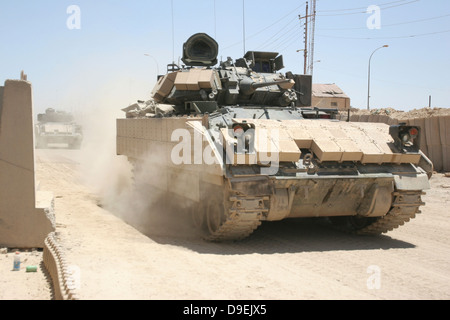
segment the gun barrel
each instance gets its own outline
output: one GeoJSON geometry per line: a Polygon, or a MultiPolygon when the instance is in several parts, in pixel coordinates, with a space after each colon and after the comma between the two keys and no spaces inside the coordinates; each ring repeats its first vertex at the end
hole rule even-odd
{"type": "Polygon", "coordinates": [[[277,80],[268,82],[256,83],[252,83],[251,86],[254,89],[271,86],[273,85],[277,85],[287,83],[289,83],[293,80],[289,79],[285,79],[281,80],[277,80]]]}

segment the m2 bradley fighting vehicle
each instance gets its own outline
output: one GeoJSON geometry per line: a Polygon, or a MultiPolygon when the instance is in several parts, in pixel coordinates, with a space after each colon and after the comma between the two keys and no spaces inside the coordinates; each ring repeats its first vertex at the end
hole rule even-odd
{"type": "Polygon", "coordinates": [[[307,75],[284,74],[278,73],[283,67],[283,57],[273,52],[248,52],[243,58],[233,61],[229,58],[217,67],[218,43],[206,34],[198,33],[189,38],[183,47],[183,61],[186,66],[169,65],[167,74],[159,78],[149,101],[140,101],[122,110],[126,112],[126,118],[117,119],[117,155],[125,155],[141,171],[158,172],[148,179],[148,183],[176,199],[182,199],[183,207],[203,232],[205,239],[214,241],[243,239],[248,236],[264,221],[275,221],[288,218],[325,217],[340,227],[357,234],[376,235],[390,231],[413,218],[423,204],[421,196],[428,187],[433,164],[419,150],[420,128],[402,125],[390,126],[379,123],[361,123],[341,122],[334,119],[335,110],[320,110],[311,108],[311,77],[307,75]],[[158,159],[148,162],[149,157],[158,159]]]}
{"type": "Polygon", "coordinates": [[[71,149],[80,149],[83,138],[82,127],[74,121],[73,115],[64,111],[57,111],[52,108],[48,108],[44,113],[37,115],[38,122],[35,126],[35,144],[37,149],[46,148],[51,144],[64,144],[71,149]]]}

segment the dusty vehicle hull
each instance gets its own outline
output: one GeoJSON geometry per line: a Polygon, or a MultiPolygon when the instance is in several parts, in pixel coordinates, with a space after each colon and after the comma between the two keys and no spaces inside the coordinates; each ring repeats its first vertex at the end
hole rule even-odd
{"type": "MultiPolygon", "coordinates": [[[[340,228],[359,234],[380,234],[390,231],[415,217],[423,203],[421,199],[424,190],[429,188],[428,173],[418,165],[424,159],[422,154],[397,154],[386,150],[371,154],[359,153],[353,156],[362,158],[358,161],[323,161],[307,166],[302,165],[305,158],[301,151],[292,160],[292,153],[281,154],[277,170],[271,174],[261,174],[261,166],[257,161],[259,149],[253,155],[256,160],[253,164],[233,163],[226,151],[226,146],[214,143],[221,139],[202,127],[202,118],[173,117],[152,119],[117,119],[117,153],[128,157],[130,161],[141,169],[159,172],[148,182],[166,194],[173,194],[185,199],[186,214],[192,215],[195,223],[205,231],[205,238],[211,240],[237,240],[247,237],[264,221],[276,221],[289,218],[328,217],[340,228]],[[182,150],[179,136],[172,134],[179,129],[189,132],[190,155],[182,162],[177,158],[182,150]],[[216,161],[197,158],[194,143],[197,135],[202,137],[201,154],[212,153],[216,161]],[[373,163],[383,158],[396,162],[373,163]],[[365,156],[366,162],[360,162],[365,156]]],[[[370,124],[332,122],[342,127],[357,128],[370,135],[370,124]]],[[[343,157],[326,150],[320,155],[324,158],[343,157]]],[[[243,161],[252,161],[250,153],[243,161]]],[[[387,125],[373,124],[379,129],[387,125]]],[[[364,140],[364,144],[371,144],[370,140],[364,140]]],[[[330,121],[316,120],[324,124],[330,121]]]]}
{"type": "Polygon", "coordinates": [[[230,58],[218,68],[212,68],[216,61],[218,47],[216,41],[204,34],[195,34],[183,46],[183,60],[189,67],[173,70],[159,79],[148,102],[141,101],[125,108],[126,119],[117,119],[117,154],[127,156],[139,175],[149,174],[148,183],[161,190],[163,195],[173,194],[182,197],[183,210],[192,216],[194,223],[203,231],[206,239],[216,241],[247,238],[263,221],[276,221],[290,218],[327,217],[340,228],[360,234],[378,234],[392,230],[414,217],[423,203],[421,199],[424,190],[428,189],[432,164],[420,151],[420,128],[406,125],[389,126],[385,124],[341,122],[334,119],[334,110],[311,109],[311,76],[277,73],[283,66],[282,56],[272,52],[249,52],[241,59],[232,62],[230,58]]]}
{"type": "Polygon", "coordinates": [[[73,116],[65,112],[58,112],[50,108],[43,114],[38,114],[38,122],[35,126],[35,147],[39,149],[49,147],[56,144],[60,145],[64,144],[71,149],[80,149],[83,138],[82,127],[73,121],[73,116]]]}
{"type": "Polygon", "coordinates": [[[73,125],[69,124],[65,125],[58,124],[53,128],[48,123],[37,128],[35,138],[36,148],[46,148],[50,145],[57,144],[66,144],[68,148],[74,149],[78,149],[81,147],[82,139],[82,135],[79,133],[75,133],[73,129],[73,125]],[[47,128],[43,130],[41,128],[45,125],[47,128]],[[62,126],[64,130],[60,130],[62,126]],[[59,129],[52,130],[57,127],[59,129]]]}

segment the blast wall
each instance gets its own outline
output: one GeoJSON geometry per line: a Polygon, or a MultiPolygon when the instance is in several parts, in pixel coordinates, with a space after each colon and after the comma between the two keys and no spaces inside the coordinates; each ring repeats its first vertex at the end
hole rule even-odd
{"type": "Polygon", "coordinates": [[[31,83],[21,80],[6,80],[4,86],[0,88],[0,246],[16,248],[43,248],[45,239],[50,232],[54,231],[54,213],[53,194],[36,190],[35,172],[32,91],[31,83]]]}

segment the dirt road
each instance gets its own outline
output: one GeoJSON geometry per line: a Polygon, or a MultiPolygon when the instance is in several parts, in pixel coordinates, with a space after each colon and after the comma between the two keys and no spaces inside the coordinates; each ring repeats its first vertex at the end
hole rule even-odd
{"type": "MultiPolygon", "coordinates": [[[[125,165],[102,161],[102,165],[96,165],[94,159],[87,163],[82,151],[56,150],[36,150],[36,177],[40,182],[40,189],[54,192],[58,239],[64,250],[68,262],[78,273],[78,292],[80,299],[223,299],[227,300],[250,299],[449,299],[450,291],[450,179],[438,174],[432,177],[432,187],[424,198],[426,205],[418,216],[402,227],[380,237],[358,237],[337,232],[321,220],[290,220],[264,224],[249,238],[239,243],[206,243],[187,224],[174,224],[174,220],[187,221],[179,212],[171,218],[164,214],[164,207],[148,221],[145,235],[121,219],[117,215],[133,224],[132,215],[125,214],[135,211],[136,203],[124,203],[124,190],[119,180],[127,178],[111,171],[125,165]],[[108,192],[101,194],[92,182],[95,175],[110,187],[108,192]],[[121,209],[104,206],[103,197],[109,197],[109,203],[122,202],[121,209]]],[[[52,299],[52,291],[42,269],[35,274],[12,272],[12,254],[0,254],[1,277],[0,284],[0,299],[52,299]],[[9,291],[13,285],[15,292],[9,291]]]]}

